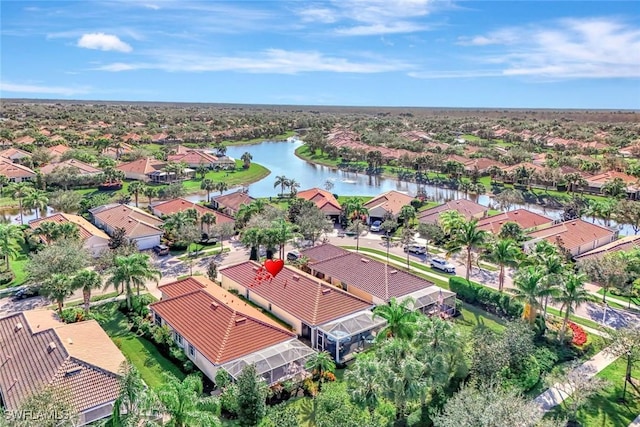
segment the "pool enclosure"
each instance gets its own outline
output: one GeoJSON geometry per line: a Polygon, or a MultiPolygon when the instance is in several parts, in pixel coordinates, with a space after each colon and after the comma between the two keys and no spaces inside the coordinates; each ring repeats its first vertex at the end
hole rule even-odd
{"type": "Polygon", "coordinates": [[[437,286],[431,286],[397,298],[398,303],[410,298],[414,301],[408,307],[414,310],[418,310],[424,314],[430,316],[436,315],[446,318],[454,316],[455,312],[455,307],[456,295],[455,293],[437,286]]]}
{"type": "Polygon", "coordinates": [[[303,343],[298,340],[293,340],[275,345],[223,364],[220,367],[224,369],[236,380],[246,365],[254,364],[258,375],[262,377],[268,385],[294,378],[304,379],[308,374],[304,367],[307,360],[315,351],[303,343]]]}
{"type": "Polygon", "coordinates": [[[364,310],[317,327],[317,335],[315,348],[319,351],[326,351],[331,354],[337,363],[343,363],[353,358],[358,353],[368,348],[372,345],[379,330],[383,328],[386,324],[386,320],[379,317],[374,318],[373,313],[369,310],[364,310]]]}

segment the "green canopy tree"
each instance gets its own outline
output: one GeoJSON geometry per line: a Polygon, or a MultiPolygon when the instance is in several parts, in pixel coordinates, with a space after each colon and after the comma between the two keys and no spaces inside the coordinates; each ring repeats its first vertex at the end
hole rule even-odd
{"type": "Polygon", "coordinates": [[[71,284],[72,290],[81,289],[83,293],[85,315],[89,315],[91,292],[102,287],[102,276],[94,270],[83,270],[74,276],[71,284]]]}
{"type": "Polygon", "coordinates": [[[419,315],[416,311],[412,310],[411,305],[415,302],[410,298],[405,298],[402,302],[398,302],[395,298],[391,298],[388,304],[376,306],[373,311],[373,318],[384,318],[387,322],[386,326],[379,332],[377,338],[384,339],[390,338],[411,339],[415,332],[417,319],[419,315]]]}
{"type": "Polygon", "coordinates": [[[20,245],[19,243],[24,241],[24,236],[19,227],[9,224],[0,224],[0,255],[4,258],[6,271],[10,271],[10,259],[16,259],[20,254],[20,245]]]}
{"type": "Polygon", "coordinates": [[[115,256],[114,263],[109,272],[109,277],[105,286],[113,286],[116,290],[122,286],[126,295],[126,301],[128,310],[132,310],[132,303],[131,298],[133,294],[133,285],[137,288],[138,297],[140,293],[140,288],[145,288],[145,281],[152,279],[158,280],[161,276],[161,272],[150,265],[150,257],[146,254],[138,253],[126,256],[115,256]]]}
{"type": "Polygon", "coordinates": [[[252,427],[258,425],[266,413],[266,399],[268,392],[268,387],[262,378],[258,376],[255,365],[246,365],[237,379],[238,392],[238,408],[239,406],[238,418],[242,427],[252,427]]]}
{"type": "Polygon", "coordinates": [[[203,396],[203,389],[202,380],[200,376],[196,374],[189,375],[181,381],[172,374],[167,372],[163,373],[164,383],[157,392],[158,399],[162,404],[164,408],[164,412],[169,416],[169,420],[166,425],[172,427],[211,427],[220,426],[221,422],[218,416],[220,412],[220,406],[217,398],[210,396],[203,396]]]}

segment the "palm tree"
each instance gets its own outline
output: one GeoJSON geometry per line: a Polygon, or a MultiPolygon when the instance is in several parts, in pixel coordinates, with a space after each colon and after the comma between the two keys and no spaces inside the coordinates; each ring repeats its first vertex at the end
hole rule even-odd
{"type": "Polygon", "coordinates": [[[258,259],[258,250],[260,246],[264,240],[264,234],[262,229],[255,227],[254,227],[243,230],[240,241],[246,246],[250,246],[250,260],[257,261],[258,259]]]}
{"type": "Polygon", "coordinates": [[[162,227],[168,232],[174,235],[174,237],[179,234],[181,230],[182,230],[189,225],[192,225],[196,223],[196,219],[186,211],[179,211],[165,218],[164,224],[162,227]]]}
{"type": "Polygon", "coordinates": [[[305,369],[309,370],[318,374],[319,382],[318,391],[320,391],[322,383],[324,379],[324,374],[327,372],[335,373],[335,363],[333,358],[327,351],[323,351],[314,353],[305,363],[305,369]]]}
{"type": "Polygon", "coordinates": [[[196,171],[200,176],[202,181],[204,179],[208,171],[208,167],[202,163],[200,163],[197,168],[196,171]]]}
{"type": "MultiPolygon", "coordinates": [[[[402,232],[401,238],[401,242],[405,250],[407,258],[406,257],[407,265],[407,269],[410,270],[410,252],[408,247],[415,242],[415,238],[416,230],[410,227],[405,227],[402,232]]],[[[387,240],[387,259],[388,257],[388,252],[389,248],[390,240],[387,240]]]]}
{"type": "Polygon", "coordinates": [[[213,180],[209,178],[206,178],[202,180],[200,188],[208,193],[207,194],[207,201],[210,202],[211,200],[210,193],[215,190],[216,190],[216,184],[213,180]]]}
{"type": "Polygon", "coordinates": [[[360,198],[354,197],[346,200],[343,206],[344,213],[346,218],[350,220],[359,219],[364,222],[368,213],[368,210],[363,202],[360,198]]]}
{"type": "Polygon", "coordinates": [[[294,237],[294,233],[296,229],[295,226],[281,218],[277,220],[272,222],[272,230],[274,230],[276,239],[279,246],[279,255],[280,259],[284,259],[284,249],[286,242],[294,237]]]}
{"type": "Polygon", "coordinates": [[[221,422],[217,415],[220,411],[218,399],[212,396],[203,396],[203,388],[201,376],[192,373],[181,381],[174,375],[167,372],[163,373],[164,383],[159,389],[157,393],[158,400],[162,403],[164,410],[170,419],[166,425],[172,427],[211,427],[220,426],[221,422]]]}
{"type": "Polygon", "coordinates": [[[136,285],[138,297],[140,294],[140,288],[145,286],[145,280],[152,279],[158,279],[162,276],[160,271],[150,266],[150,257],[146,254],[137,253],[127,256],[116,256],[114,260],[114,264],[110,271],[110,276],[106,285],[112,285],[117,289],[120,285],[125,291],[128,311],[132,310],[132,303],[131,299],[133,292],[132,285],[136,285]]]}
{"type": "Polygon", "coordinates": [[[448,255],[459,252],[464,248],[466,251],[466,280],[469,280],[470,273],[472,266],[472,251],[477,248],[485,244],[488,236],[487,232],[478,228],[478,220],[474,219],[467,222],[463,222],[458,229],[453,232],[452,239],[447,254],[448,255]]]}
{"type": "Polygon", "coordinates": [[[404,222],[404,226],[407,227],[416,217],[416,211],[414,207],[410,205],[406,205],[401,208],[401,209],[399,213],[399,218],[404,222]]]}
{"type": "Polygon", "coordinates": [[[222,181],[215,184],[215,190],[219,191],[222,196],[223,192],[228,190],[228,186],[226,182],[225,182],[222,181]]]}
{"type": "Polygon", "coordinates": [[[293,178],[289,180],[288,186],[290,189],[290,197],[294,197],[297,193],[298,188],[300,188],[300,183],[295,180],[293,178]]]}
{"type": "Polygon", "coordinates": [[[515,267],[522,256],[522,252],[516,241],[509,239],[499,239],[496,244],[492,245],[490,251],[486,256],[488,260],[500,266],[498,280],[499,278],[499,286],[498,290],[501,292],[503,291],[505,275],[505,266],[515,267]]]}
{"type": "Polygon", "coordinates": [[[533,266],[529,266],[519,270],[514,278],[514,287],[513,291],[515,300],[523,302],[526,306],[523,312],[523,316],[531,325],[534,322],[537,314],[536,310],[541,306],[540,299],[549,293],[542,285],[542,280],[544,273],[542,270],[533,266]]]}
{"type": "Polygon", "coordinates": [[[54,273],[51,278],[44,283],[39,292],[46,297],[53,299],[57,303],[59,315],[62,311],[65,299],[72,295],[74,290],[71,284],[70,278],[64,274],[54,273]]]}
{"type": "Polygon", "coordinates": [[[207,225],[207,235],[210,235],[210,229],[211,225],[216,223],[216,217],[213,213],[207,212],[200,218],[201,226],[205,224],[207,225]]]}
{"type": "Polygon", "coordinates": [[[17,199],[19,202],[19,208],[21,224],[22,225],[24,224],[23,219],[23,200],[29,193],[33,191],[33,187],[32,187],[31,183],[22,181],[24,182],[15,183],[11,184],[10,189],[12,199],[17,199]]]}
{"type": "Polygon", "coordinates": [[[578,307],[584,303],[596,300],[585,288],[586,276],[581,273],[572,273],[567,275],[564,282],[564,286],[561,287],[558,293],[552,300],[561,304],[561,311],[564,309],[565,313],[559,339],[563,343],[568,321],[570,316],[575,310],[578,307]]]}
{"type": "Polygon", "coordinates": [[[453,210],[449,210],[444,212],[440,214],[438,218],[438,222],[442,229],[445,234],[451,234],[461,226],[461,224],[465,222],[465,217],[457,211],[453,210]]]}
{"type": "Polygon", "coordinates": [[[148,203],[151,204],[152,198],[157,197],[158,197],[159,191],[157,187],[151,186],[147,186],[143,189],[142,193],[148,198],[148,203]]]}
{"type": "Polygon", "coordinates": [[[560,289],[565,277],[567,273],[567,269],[562,258],[558,253],[554,252],[555,253],[541,254],[539,258],[541,262],[538,266],[542,268],[544,272],[542,283],[546,293],[544,300],[543,316],[546,318],[547,310],[547,306],[549,298],[555,296],[560,289]]]}
{"type": "Polygon", "coordinates": [[[58,223],[51,221],[42,221],[38,226],[33,232],[36,235],[42,236],[45,240],[48,245],[54,242],[57,237],[59,232],[58,223]]]}
{"type": "Polygon", "coordinates": [[[345,377],[347,388],[352,399],[359,406],[368,409],[369,413],[373,414],[383,396],[384,391],[383,385],[378,378],[382,369],[379,360],[372,358],[359,358],[345,373],[345,377]]]}
{"type": "Polygon", "coordinates": [[[24,201],[24,205],[29,208],[35,209],[36,213],[36,219],[38,219],[44,212],[45,214],[48,205],[49,199],[46,192],[39,190],[33,190],[25,196],[24,201]]]}
{"type": "Polygon", "coordinates": [[[138,202],[139,194],[144,192],[146,185],[144,182],[140,181],[134,181],[129,184],[128,190],[129,194],[134,195],[135,205],[137,208],[138,206],[138,202]]]}
{"type": "Polygon", "coordinates": [[[74,290],[78,289],[82,289],[83,295],[85,315],[89,315],[91,295],[92,290],[99,289],[102,285],[102,278],[100,274],[92,270],[82,270],[72,280],[71,286],[74,290]]]}
{"type": "Polygon", "coordinates": [[[286,176],[282,175],[280,176],[276,176],[274,184],[274,188],[278,187],[279,186],[281,187],[281,191],[280,195],[284,197],[284,191],[289,185],[289,180],[286,176]]]}
{"type": "Polygon", "coordinates": [[[3,175],[0,175],[0,197],[4,197],[3,196],[4,187],[10,183],[10,182],[7,176],[3,175]]]}
{"type": "Polygon", "coordinates": [[[64,222],[66,223],[61,223],[57,224],[55,233],[53,237],[55,241],[56,240],[61,239],[65,239],[76,240],[80,238],[80,230],[77,224],[69,222],[64,222]]]}
{"type": "Polygon", "coordinates": [[[248,169],[249,168],[251,164],[251,160],[253,159],[252,155],[248,152],[245,152],[240,158],[243,162],[243,167],[244,169],[248,169]]]}
{"type": "Polygon", "coordinates": [[[153,405],[154,399],[153,392],[146,386],[138,370],[128,362],[123,362],[118,378],[119,384],[119,394],[113,405],[112,419],[111,425],[116,426],[136,426],[140,425],[140,421],[157,405],[153,405]]]}
{"type": "Polygon", "coordinates": [[[21,249],[19,243],[20,242],[24,241],[24,236],[19,227],[11,224],[4,224],[0,223],[0,254],[4,258],[5,262],[6,271],[10,271],[10,258],[14,259],[18,257],[21,249]]]}
{"type": "Polygon", "coordinates": [[[418,315],[417,311],[412,310],[409,306],[413,304],[414,300],[410,298],[406,298],[399,304],[395,298],[391,298],[387,305],[377,305],[373,311],[373,319],[380,317],[387,321],[386,325],[378,334],[378,339],[384,339],[392,337],[402,339],[411,339],[415,332],[418,315]]]}

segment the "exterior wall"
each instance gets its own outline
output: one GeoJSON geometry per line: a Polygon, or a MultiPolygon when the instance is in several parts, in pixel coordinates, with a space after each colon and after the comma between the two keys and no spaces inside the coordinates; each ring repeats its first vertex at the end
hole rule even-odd
{"type": "Polygon", "coordinates": [[[293,327],[297,335],[302,335],[302,321],[281,308],[272,304],[266,299],[256,294],[249,289],[227,277],[222,274],[222,280],[221,285],[225,290],[234,289],[238,291],[240,295],[242,295],[261,307],[266,311],[270,312],[293,327]]]}
{"type": "Polygon", "coordinates": [[[582,245],[575,249],[571,251],[572,255],[576,256],[597,248],[603,246],[612,242],[616,239],[616,234],[602,238],[593,242],[582,245]]]}
{"type": "Polygon", "coordinates": [[[347,285],[347,291],[352,294],[365,300],[368,302],[370,302],[374,303],[374,299],[375,297],[363,290],[358,288],[351,285],[347,285]]]}
{"type": "Polygon", "coordinates": [[[132,172],[125,172],[125,178],[127,179],[143,181],[147,181],[150,179],[144,174],[132,172]]]}
{"type": "Polygon", "coordinates": [[[153,235],[155,236],[150,236],[133,239],[137,244],[139,250],[144,250],[153,248],[155,246],[160,244],[161,236],[159,235],[153,235]]]}
{"type": "Polygon", "coordinates": [[[103,419],[111,416],[113,411],[114,402],[110,402],[103,405],[91,408],[81,413],[78,420],[77,426],[83,426],[101,419],[103,419]]]}
{"type": "Polygon", "coordinates": [[[92,253],[94,257],[99,256],[104,250],[108,248],[109,240],[97,236],[93,236],[88,239],[84,242],[84,247],[92,253]]]}

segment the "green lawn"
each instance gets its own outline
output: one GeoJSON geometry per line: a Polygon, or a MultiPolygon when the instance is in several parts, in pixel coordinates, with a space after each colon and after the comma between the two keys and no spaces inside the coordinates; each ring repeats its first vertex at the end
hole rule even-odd
{"type": "MultiPolygon", "coordinates": [[[[237,169],[233,171],[209,171],[205,176],[206,178],[211,179],[215,182],[225,182],[229,188],[240,185],[247,185],[262,179],[270,174],[270,170],[256,163],[252,163],[248,169],[242,169],[243,162],[240,160],[236,160],[237,169]]],[[[188,192],[195,192],[200,191],[201,180],[199,174],[197,174],[197,179],[186,180],[182,183],[188,192]]]]}
{"type": "MultiPolygon", "coordinates": [[[[598,393],[590,398],[586,404],[578,411],[577,418],[582,426],[613,427],[624,427],[629,425],[640,413],[640,390],[635,389],[630,385],[627,386],[626,404],[619,401],[619,399],[622,395],[623,381],[626,366],[626,362],[620,358],[596,375],[608,381],[609,385],[598,393]]],[[[550,415],[562,413],[562,408],[557,406],[550,415]]],[[[640,369],[636,368],[632,373],[633,377],[638,378],[640,374],[640,369]]]]}
{"type": "MultiPolygon", "coordinates": [[[[339,158],[335,159],[331,159],[326,153],[321,154],[317,152],[315,153],[311,153],[307,145],[302,145],[295,150],[295,154],[300,158],[311,162],[327,166],[333,167],[337,167],[343,160],[339,158]]],[[[366,162],[359,162],[365,165],[366,165],[366,162]]]]}
{"type": "Polygon", "coordinates": [[[373,198],[372,196],[338,196],[337,201],[341,204],[345,203],[347,200],[352,199],[357,199],[361,201],[362,203],[366,203],[367,202],[373,198]]]}
{"type": "MultiPolygon", "coordinates": [[[[0,285],[0,289],[10,287],[20,286],[26,283],[27,279],[27,274],[25,270],[25,267],[29,259],[28,254],[29,252],[27,244],[23,242],[20,245],[21,251],[17,258],[9,260],[9,265],[14,274],[14,280],[4,285],[0,285]]],[[[4,265],[3,267],[2,267],[4,272],[4,265]]]]}
{"type": "MultiPolygon", "coordinates": [[[[631,299],[631,303],[640,306],[640,297],[636,296],[632,296],[632,297],[613,294],[609,290],[606,295],[607,297],[611,297],[622,301],[629,302],[631,299]]],[[[605,290],[601,288],[597,293],[601,295],[603,295],[604,291],[605,290]]],[[[626,309],[626,305],[624,308],[626,309]]]]}
{"type": "Polygon", "coordinates": [[[161,354],[153,343],[128,331],[127,326],[127,319],[121,312],[117,310],[117,303],[108,303],[104,305],[94,308],[93,311],[100,315],[100,324],[129,361],[139,370],[142,377],[149,387],[156,389],[163,384],[162,372],[170,372],[180,379],[184,379],[185,375],[179,368],[161,354]]]}

